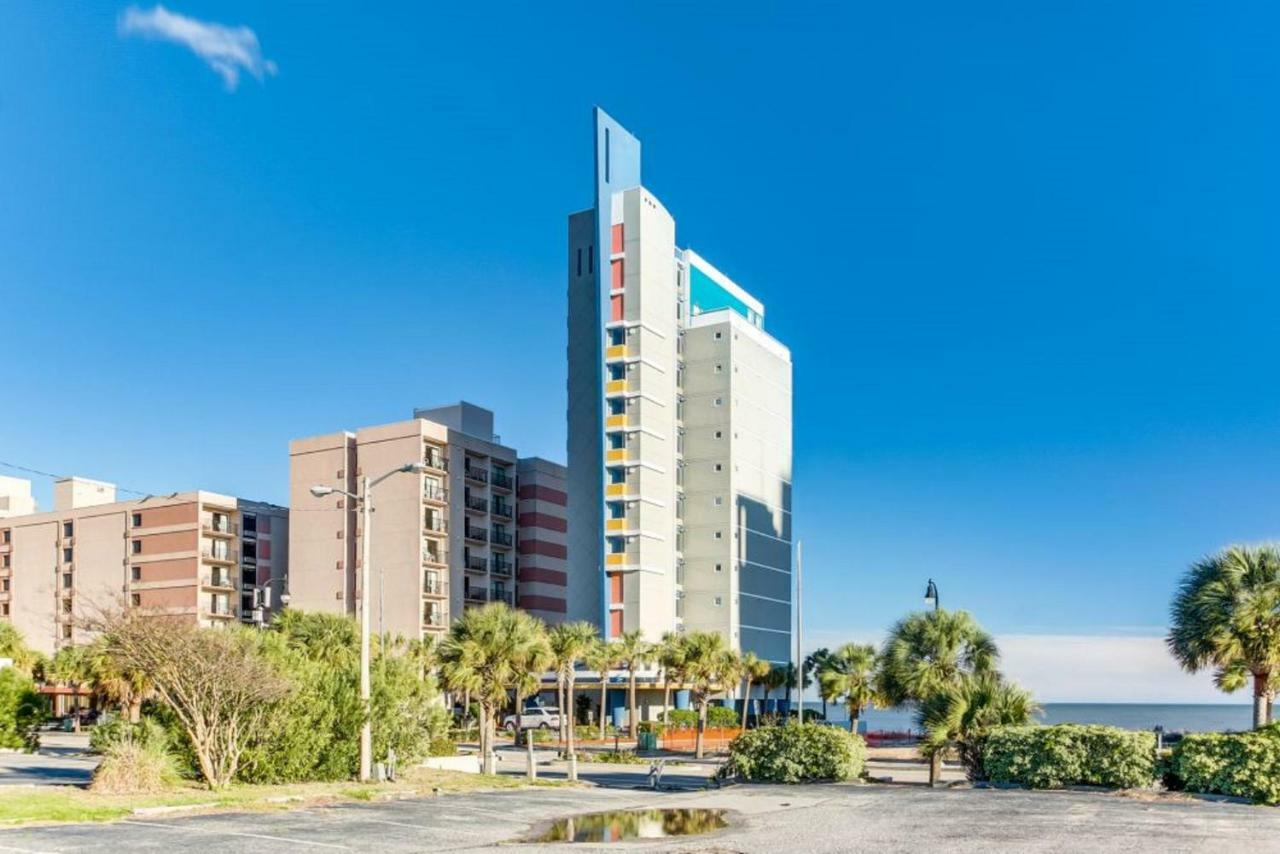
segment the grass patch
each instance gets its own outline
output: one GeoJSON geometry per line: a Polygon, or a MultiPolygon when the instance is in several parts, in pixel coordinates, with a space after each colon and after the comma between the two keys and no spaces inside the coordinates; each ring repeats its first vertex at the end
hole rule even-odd
{"type": "MultiPolygon", "coordinates": [[[[71,822],[76,823],[107,822],[127,817],[137,808],[216,804],[216,810],[263,811],[289,809],[324,801],[371,801],[384,797],[430,796],[436,792],[447,794],[528,787],[530,783],[522,777],[497,775],[492,777],[468,773],[417,768],[405,773],[395,783],[354,785],[350,781],[273,786],[261,785],[238,785],[220,793],[191,785],[182,785],[162,794],[140,795],[106,794],[68,786],[22,786],[0,787],[0,827],[26,824],[71,822]]],[[[541,787],[557,787],[572,785],[564,782],[538,780],[534,785],[541,787]]]]}

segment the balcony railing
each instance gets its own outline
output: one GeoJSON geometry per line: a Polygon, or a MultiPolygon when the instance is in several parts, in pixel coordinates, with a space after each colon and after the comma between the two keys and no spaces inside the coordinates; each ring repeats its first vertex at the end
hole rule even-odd
{"type": "Polygon", "coordinates": [[[235,555],[229,551],[224,552],[215,550],[207,547],[201,550],[202,557],[211,561],[218,561],[230,563],[235,563],[236,559],[235,555]]]}
{"type": "Polygon", "coordinates": [[[489,504],[488,500],[482,497],[471,496],[469,495],[464,499],[467,509],[483,512],[487,512],[489,508],[489,504]]]}
{"type": "Polygon", "coordinates": [[[441,453],[428,453],[424,455],[423,463],[428,467],[440,471],[447,471],[447,460],[441,453]]]}
{"type": "Polygon", "coordinates": [[[208,533],[212,533],[228,535],[235,535],[238,531],[238,526],[228,520],[217,522],[211,519],[207,519],[202,522],[202,530],[208,533]]]}
{"type": "Polygon", "coordinates": [[[505,502],[495,500],[492,505],[491,511],[494,515],[510,519],[513,513],[511,505],[505,502]]]}
{"type": "Polygon", "coordinates": [[[514,569],[514,565],[511,561],[501,560],[494,558],[490,564],[492,573],[499,576],[510,577],[513,573],[514,569]]]}
{"type": "Polygon", "coordinates": [[[510,490],[513,482],[509,475],[502,471],[495,469],[492,474],[491,482],[493,486],[510,490]]]}
{"type": "Polygon", "coordinates": [[[479,556],[466,556],[465,566],[467,570],[484,573],[487,568],[487,563],[486,558],[479,556]]]}
{"type": "Polygon", "coordinates": [[[489,480],[489,476],[486,470],[473,466],[467,466],[465,469],[465,477],[481,483],[487,483],[489,480]]]}
{"type": "Polygon", "coordinates": [[[424,577],[423,592],[424,595],[439,596],[444,596],[444,583],[438,578],[424,577]]]}
{"type": "Polygon", "coordinates": [[[443,628],[445,624],[443,612],[425,612],[423,618],[423,624],[424,628],[443,628]]]}
{"type": "Polygon", "coordinates": [[[424,484],[423,495],[424,500],[439,502],[443,502],[447,501],[447,490],[442,486],[435,484],[424,484]]]}
{"type": "Polygon", "coordinates": [[[481,542],[488,542],[488,532],[485,528],[469,527],[465,531],[465,538],[481,542]]]}
{"type": "Polygon", "coordinates": [[[423,563],[438,565],[442,565],[446,563],[439,552],[423,549],[421,554],[423,563]]]}
{"type": "Polygon", "coordinates": [[[497,545],[509,547],[513,544],[513,538],[511,534],[496,530],[494,530],[490,536],[491,541],[497,545]]]}
{"type": "Polygon", "coordinates": [[[447,522],[443,517],[435,516],[424,516],[424,532],[442,534],[447,531],[447,522]]]}
{"type": "Polygon", "coordinates": [[[514,605],[514,591],[494,589],[492,592],[492,601],[500,601],[512,606],[514,605]]]}
{"type": "Polygon", "coordinates": [[[230,576],[224,573],[213,573],[204,577],[203,582],[205,587],[234,589],[235,585],[230,576]]]}
{"type": "Polygon", "coordinates": [[[215,599],[210,602],[208,613],[214,616],[222,616],[231,617],[238,616],[238,611],[232,607],[230,603],[215,599]]]}
{"type": "Polygon", "coordinates": [[[482,588],[469,588],[464,591],[464,599],[473,602],[484,602],[488,601],[487,591],[482,588]]]}

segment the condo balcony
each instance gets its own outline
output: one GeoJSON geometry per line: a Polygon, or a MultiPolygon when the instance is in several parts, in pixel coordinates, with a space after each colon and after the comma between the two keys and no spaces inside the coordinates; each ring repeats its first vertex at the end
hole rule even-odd
{"type": "Polygon", "coordinates": [[[468,555],[465,560],[465,569],[472,572],[483,573],[487,572],[488,563],[486,558],[482,556],[472,556],[468,555]]]}
{"type": "Polygon", "coordinates": [[[423,592],[423,596],[442,597],[445,595],[445,586],[442,580],[430,573],[424,575],[423,592]]]}
{"type": "Polygon", "coordinates": [[[467,539],[482,543],[487,542],[489,533],[487,529],[479,527],[468,526],[465,530],[464,536],[467,539]]]}
{"type": "Polygon", "coordinates": [[[213,548],[207,545],[201,549],[201,555],[204,560],[211,563],[222,563],[230,565],[234,565],[237,561],[236,556],[232,551],[213,548]]]}
{"type": "Polygon", "coordinates": [[[511,547],[513,543],[513,538],[511,534],[501,531],[495,530],[490,533],[490,541],[495,545],[506,547],[511,547]]]}
{"type": "Polygon", "coordinates": [[[483,513],[488,512],[489,508],[489,502],[486,498],[469,495],[465,497],[466,510],[483,513]]]}
{"type": "Polygon", "coordinates": [[[424,453],[423,460],[424,465],[428,468],[439,472],[443,472],[447,471],[447,459],[442,449],[428,444],[424,453]]]}
{"type": "Polygon", "coordinates": [[[442,516],[434,514],[424,515],[424,533],[433,536],[440,536],[447,533],[447,522],[442,516]]]}
{"type": "Polygon", "coordinates": [[[495,556],[490,563],[491,570],[494,575],[506,577],[512,577],[514,570],[514,563],[509,560],[501,559],[495,556]]]}
{"type": "Polygon", "coordinates": [[[513,517],[513,510],[510,503],[496,499],[492,503],[491,511],[493,515],[509,519],[513,517]]]}
{"type": "Polygon", "coordinates": [[[511,491],[513,484],[513,480],[505,471],[498,469],[494,469],[492,473],[491,483],[493,487],[511,491]]]}
{"type": "Polygon", "coordinates": [[[479,483],[487,483],[489,480],[489,474],[487,470],[474,465],[469,465],[465,467],[464,474],[466,478],[479,483]]]}
{"type": "Polygon", "coordinates": [[[219,536],[235,536],[238,532],[238,525],[229,521],[225,516],[216,516],[211,518],[207,517],[201,522],[201,528],[204,533],[219,536]]]}
{"type": "Polygon", "coordinates": [[[423,619],[423,627],[427,629],[441,629],[445,627],[445,618],[443,612],[424,612],[423,619]]]}
{"type": "Polygon", "coordinates": [[[514,591],[498,589],[496,587],[492,592],[492,601],[499,602],[504,602],[510,606],[514,606],[514,591]]]}
{"type": "Polygon", "coordinates": [[[447,502],[447,490],[441,485],[430,483],[424,483],[423,496],[423,500],[429,502],[442,504],[447,502]]]}
{"type": "Polygon", "coordinates": [[[422,559],[422,563],[437,566],[445,566],[446,562],[440,551],[424,548],[421,553],[422,559]]]}
{"type": "Polygon", "coordinates": [[[202,578],[202,586],[209,588],[235,590],[236,586],[229,572],[224,572],[214,571],[202,578]]]}
{"type": "Polygon", "coordinates": [[[469,602],[475,602],[482,603],[488,601],[487,591],[483,588],[471,587],[464,590],[464,599],[469,602]]]}

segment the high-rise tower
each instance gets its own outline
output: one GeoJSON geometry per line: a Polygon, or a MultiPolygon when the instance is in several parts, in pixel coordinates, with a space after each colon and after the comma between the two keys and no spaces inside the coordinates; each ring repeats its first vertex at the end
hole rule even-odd
{"type": "Polygon", "coordinates": [[[570,576],[599,581],[579,586],[583,596],[595,599],[606,636],[639,629],[652,641],[671,629],[721,631],[733,647],[780,663],[791,659],[791,367],[789,351],[763,330],[764,306],[695,252],[677,247],[675,221],[658,199],[640,184],[640,142],[600,109],[595,110],[595,205],[569,217],[568,482],[570,576]]]}

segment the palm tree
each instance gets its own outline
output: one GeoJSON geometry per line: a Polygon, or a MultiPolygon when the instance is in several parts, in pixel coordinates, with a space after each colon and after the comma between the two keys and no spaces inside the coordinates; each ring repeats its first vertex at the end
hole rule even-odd
{"type": "Polygon", "coordinates": [[[58,650],[46,668],[46,676],[52,681],[70,689],[72,702],[73,731],[80,732],[80,707],[79,688],[90,679],[86,648],[82,646],[64,646],[58,650]]]}
{"type": "Polygon", "coordinates": [[[942,753],[954,744],[957,748],[969,779],[975,781],[986,779],[982,758],[986,737],[992,728],[999,726],[1018,726],[1030,724],[1039,708],[1029,692],[990,671],[974,676],[966,676],[959,684],[934,694],[920,705],[917,715],[917,722],[925,732],[924,749],[931,756],[942,753]]]}
{"type": "Polygon", "coordinates": [[[140,670],[125,667],[117,657],[111,655],[103,639],[99,638],[85,648],[86,663],[94,689],[103,701],[117,706],[123,719],[131,723],[138,723],[141,717],[141,709],[143,702],[154,694],[155,688],[150,675],[140,670]]]}
{"type": "Polygon", "coordinates": [[[8,658],[13,662],[13,666],[18,670],[29,676],[41,657],[28,647],[20,631],[8,622],[0,622],[0,658],[8,658]]]}
{"type": "MultiPolygon", "coordinates": [[[[930,700],[936,694],[959,686],[966,677],[995,672],[998,654],[994,641],[967,612],[938,610],[910,614],[898,622],[890,631],[881,652],[881,665],[876,687],[888,705],[896,706],[911,702],[919,704],[930,700]]],[[[942,751],[930,752],[930,785],[936,785],[941,773],[942,751]]]]}
{"type": "Polygon", "coordinates": [[[638,739],[638,718],[636,701],[637,681],[637,671],[653,660],[654,646],[644,640],[642,633],[637,629],[623,634],[616,640],[619,663],[628,670],[629,739],[638,739]]]}
{"type": "MultiPolygon", "coordinates": [[[[811,683],[810,676],[819,673],[831,656],[830,650],[824,647],[813,651],[806,657],[804,662],[806,687],[811,683]]],[[[823,696],[822,701],[823,705],[822,714],[824,721],[827,716],[827,699],[823,696]]]]}
{"type": "Polygon", "coordinates": [[[1171,606],[1171,627],[1166,644],[1183,669],[1193,673],[1210,666],[1215,669],[1214,683],[1223,691],[1234,692],[1253,679],[1253,721],[1255,729],[1270,722],[1270,708],[1275,689],[1270,680],[1280,665],[1280,549],[1272,545],[1234,546],[1194,563],[1183,578],[1171,606]]]}
{"type": "MultiPolygon", "coordinates": [[[[582,620],[558,625],[549,631],[554,666],[557,672],[558,686],[562,696],[560,708],[561,735],[567,746],[567,757],[575,756],[575,737],[574,700],[577,663],[591,651],[598,638],[597,630],[593,624],[582,620]],[[567,726],[567,739],[565,731],[567,726]]],[[[570,766],[571,780],[576,778],[576,766],[570,766]]]]}
{"type": "Polygon", "coordinates": [[[762,683],[765,687],[765,701],[771,699],[772,691],[781,688],[788,683],[786,666],[775,664],[771,666],[769,671],[762,683]]]}
{"type": "Polygon", "coordinates": [[[878,699],[874,683],[877,665],[877,655],[874,646],[866,644],[847,643],[827,655],[817,672],[820,694],[824,703],[837,700],[843,701],[848,711],[850,732],[856,732],[861,711],[865,707],[875,704],[878,699]]]}
{"type": "Polygon", "coordinates": [[[743,703],[741,728],[743,732],[747,727],[749,706],[751,702],[750,692],[753,682],[759,682],[766,679],[772,668],[769,662],[761,659],[753,652],[748,652],[741,658],[741,669],[745,682],[745,687],[743,703]]]}
{"type": "Polygon", "coordinates": [[[526,697],[536,695],[541,686],[541,675],[554,664],[554,654],[550,644],[546,627],[542,621],[522,610],[515,610],[512,630],[514,643],[512,688],[514,692],[515,716],[514,730],[516,744],[523,737],[526,748],[528,779],[536,779],[536,769],[532,734],[523,727],[523,702],[526,697]]]}
{"type": "Polygon", "coordinates": [[[662,670],[662,680],[664,685],[663,708],[660,718],[665,721],[669,717],[667,713],[671,706],[670,700],[671,684],[674,678],[679,684],[683,684],[682,668],[684,660],[684,635],[677,632],[665,632],[656,651],[657,661],[662,670]]]}
{"type": "Polygon", "coordinates": [[[618,653],[614,644],[599,638],[584,656],[586,666],[599,674],[600,682],[599,725],[599,737],[603,742],[606,732],[606,699],[608,672],[614,667],[618,660],[618,653]]]}
{"type": "Polygon", "coordinates": [[[695,758],[702,758],[709,700],[713,692],[735,678],[738,671],[735,653],[727,647],[723,635],[717,632],[698,632],[686,634],[684,665],[685,673],[691,685],[699,712],[695,746],[695,758]]]}
{"type": "Polygon", "coordinates": [[[465,611],[454,623],[440,648],[443,679],[451,690],[467,692],[481,706],[480,737],[484,774],[494,774],[493,750],[495,721],[498,711],[506,705],[510,688],[520,690],[538,662],[537,648],[540,640],[545,645],[541,623],[528,615],[498,602],[465,611]]]}

